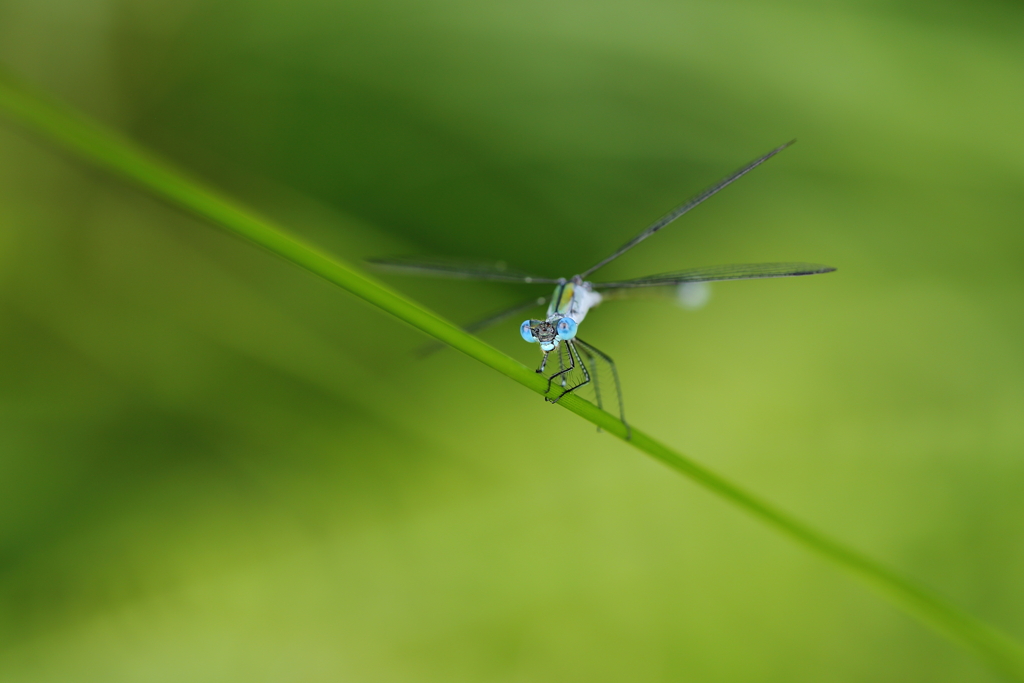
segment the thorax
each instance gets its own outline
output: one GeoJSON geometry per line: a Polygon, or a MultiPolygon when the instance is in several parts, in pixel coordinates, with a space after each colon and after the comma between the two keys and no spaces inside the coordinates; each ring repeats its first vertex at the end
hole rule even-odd
{"type": "Polygon", "coordinates": [[[550,302],[546,318],[551,321],[566,317],[570,317],[578,323],[582,322],[590,308],[599,304],[602,299],[601,294],[593,290],[591,283],[584,281],[576,275],[572,279],[556,286],[550,302]]]}

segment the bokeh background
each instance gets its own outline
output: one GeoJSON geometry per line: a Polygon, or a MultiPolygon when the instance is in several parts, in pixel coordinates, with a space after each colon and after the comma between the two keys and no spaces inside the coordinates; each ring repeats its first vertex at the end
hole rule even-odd
{"type": "MultiPolygon", "coordinates": [[[[909,575],[1020,639],[1024,634],[1024,7],[1019,2],[730,0],[578,2],[183,0],[0,0],[0,66],[121,131],[346,261],[397,253],[499,260],[554,277],[586,268],[660,214],[740,165],[795,136],[799,143],[601,273],[609,279],[729,262],[807,260],[839,267],[831,276],[715,285],[707,308],[690,312],[664,301],[607,304],[588,317],[586,337],[617,359],[632,422],[708,466],[909,575]]],[[[51,681],[994,681],[987,669],[847,576],[624,444],[454,351],[416,359],[423,336],[333,287],[73,159],[4,122],[0,134],[0,681],[51,681]]],[[[460,323],[522,298],[516,286],[386,277],[391,285],[460,323]]],[[[511,322],[483,336],[531,366],[538,360],[511,322]]]]}

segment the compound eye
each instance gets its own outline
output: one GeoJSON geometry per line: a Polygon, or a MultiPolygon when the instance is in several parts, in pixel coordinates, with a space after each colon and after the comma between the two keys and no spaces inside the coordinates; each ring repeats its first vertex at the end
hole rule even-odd
{"type": "Polygon", "coordinates": [[[520,330],[521,335],[524,340],[531,343],[535,343],[539,341],[535,335],[531,327],[531,320],[527,320],[522,323],[520,330]]]}
{"type": "Polygon", "coordinates": [[[558,337],[563,340],[569,340],[575,337],[577,329],[577,324],[574,319],[567,317],[558,321],[556,329],[558,337]]]}

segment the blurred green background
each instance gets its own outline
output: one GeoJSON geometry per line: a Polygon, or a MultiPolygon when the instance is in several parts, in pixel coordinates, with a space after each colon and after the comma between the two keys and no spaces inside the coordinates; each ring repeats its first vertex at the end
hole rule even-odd
{"type": "MultiPolygon", "coordinates": [[[[598,260],[660,214],[743,163],[795,136],[801,142],[602,272],[607,279],[728,262],[807,260],[839,267],[831,276],[715,285],[709,306],[689,312],[662,300],[607,304],[588,318],[586,337],[617,359],[631,421],[672,446],[938,591],[959,605],[1024,640],[1024,124],[1024,7],[1018,2],[691,1],[567,2],[188,0],[0,0],[0,66],[123,132],[347,261],[397,253],[496,259],[547,275],[569,275],[598,260]]],[[[422,335],[298,269],[58,152],[4,121],[0,142],[0,681],[991,681],[987,669],[839,571],[613,438],[453,351],[417,361],[422,335]]],[[[460,323],[521,299],[521,287],[387,277],[393,286],[460,323]]],[[[531,366],[539,355],[518,338],[516,320],[483,336],[531,366]]]]}

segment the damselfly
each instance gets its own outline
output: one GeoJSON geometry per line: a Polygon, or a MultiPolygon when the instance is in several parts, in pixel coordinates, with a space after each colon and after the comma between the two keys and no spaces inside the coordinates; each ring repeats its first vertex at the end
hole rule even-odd
{"type": "Polygon", "coordinates": [[[588,277],[793,143],[789,142],[751,162],[663,216],[601,261],[571,278],[546,278],[508,269],[503,266],[468,266],[447,261],[404,258],[372,259],[371,263],[380,268],[411,274],[493,281],[556,285],[552,297],[531,299],[466,327],[466,331],[475,332],[548,302],[546,317],[526,319],[520,326],[520,334],[525,341],[538,344],[543,356],[536,373],[545,373],[552,353],[558,358],[559,369],[547,376],[546,400],[552,403],[592,383],[597,405],[603,409],[605,400],[600,390],[598,364],[605,363],[610,367],[621,420],[629,433],[629,426],[625,418],[620,384],[614,361],[606,354],[579,337],[578,330],[589,310],[609,298],[624,298],[640,288],[679,286],[717,281],[799,276],[831,272],[834,267],[805,263],[763,263],[716,266],[671,272],[616,282],[590,282],[588,277]],[[556,383],[560,390],[555,397],[550,396],[552,387],[556,383]]]}

